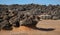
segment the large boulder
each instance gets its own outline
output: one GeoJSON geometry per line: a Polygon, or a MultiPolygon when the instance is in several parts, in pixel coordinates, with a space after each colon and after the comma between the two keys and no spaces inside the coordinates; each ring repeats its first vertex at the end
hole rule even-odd
{"type": "Polygon", "coordinates": [[[31,27],[32,26],[36,26],[37,22],[38,24],[39,18],[33,15],[29,17],[21,21],[20,20],[20,25],[23,26],[27,26],[31,27]]]}
{"type": "Polygon", "coordinates": [[[19,20],[18,16],[15,16],[13,17],[9,20],[10,24],[11,24],[15,27],[19,27],[20,25],[18,21],[19,20]]]}
{"type": "Polygon", "coordinates": [[[1,22],[0,25],[0,29],[1,29],[7,25],[5,24],[9,24],[10,23],[6,20],[5,20],[1,22]]]}
{"type": "Polygon", "coordinates": [[[1,29],[6,30],[12,30],[13,29],[12,24],[9,23],[7,24],[1,29]]]}

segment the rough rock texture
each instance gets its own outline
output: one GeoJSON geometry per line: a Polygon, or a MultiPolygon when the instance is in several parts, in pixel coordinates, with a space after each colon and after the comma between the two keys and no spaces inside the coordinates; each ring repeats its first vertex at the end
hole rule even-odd
{"type": "Polygon", "coordinates": [[[11,28],[12,30],[12,26],[17,27],[21,26],[19,25],[30,26],[30,25],[35,26],[37,24],[40,19],[56,19],[54,20],[60,19],[60,5],[47,5],[49,6],[43,5],[34,4],[22,5],[15,4],[11,5],[1,5],[0,3],[0,29],[10,29],[11,28]],[[42,18],[41,16],[42,14],[42,18]]]}

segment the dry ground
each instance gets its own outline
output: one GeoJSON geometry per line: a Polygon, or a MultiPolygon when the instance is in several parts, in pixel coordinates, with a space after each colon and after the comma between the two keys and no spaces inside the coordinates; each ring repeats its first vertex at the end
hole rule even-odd
{"type": "Polygon", "coordinates": [[[37,27],[40,29],[33,29],[26,27],[22,26],[19,28],[15,28],[11,31],[6,31],[4,30],[0,31],[0,35],[60,35],[60,20],[44,20],[40,21],[37,25],[37,27]]]}

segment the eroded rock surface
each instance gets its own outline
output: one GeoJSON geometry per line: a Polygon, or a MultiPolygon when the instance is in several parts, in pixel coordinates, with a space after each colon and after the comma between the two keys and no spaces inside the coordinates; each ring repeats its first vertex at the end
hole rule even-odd
{"type": "Polygon", "coordinates": [[[49,6],[43,5],[33,4],[23,5],[19,5],[15,4],[17,5],[0,5],[0,30],[3,29],[12,29],[12,27],[16,27],[25,26],[31,26],[29,25],[34,26],[41,20],[39,19],[54,19],[55,20],[60,19],[60,5],[47,5],[49,6]]]}

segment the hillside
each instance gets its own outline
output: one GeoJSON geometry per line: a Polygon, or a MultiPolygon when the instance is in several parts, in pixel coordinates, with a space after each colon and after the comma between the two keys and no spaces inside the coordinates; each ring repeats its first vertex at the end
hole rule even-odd
{"type": "Polygon", "coordinates": [[[38,4],[26,4],[26,5],[18,5],[18,4],[13,4],[13,5],[2,5],[2,4],[0,4],[0,29],[7,29],[8,30],[14,29],[12,28],[13,25],[14,27],[19,27],[20,25],[24,25],[27,26],[27,25],[30,26],[30,25],[36,25],[38,23],[38,21],[40,21],[41,18],[42,20],[46,20],[47,18],[48,20],[51,19],[51,20],[57,20],[60,19],[60,5],[48,5],[47,7],[46,5],[38,5],[38,4]],[[32,24],[33,22],[34,24],[32,24]],[[21,22],[21,21],[23,21],[21,22]],[[36,19],[36,20],[35,19],[36,19]],[[22,22],[23,22],[23,23],[22,22]],[[36,24],[35,24],[36,23],[36,24]]]}

